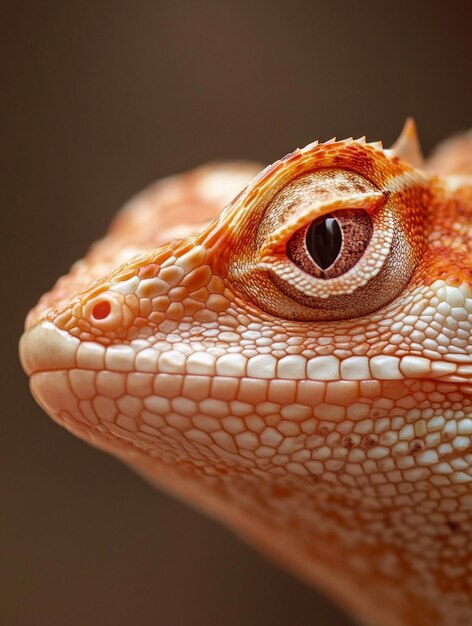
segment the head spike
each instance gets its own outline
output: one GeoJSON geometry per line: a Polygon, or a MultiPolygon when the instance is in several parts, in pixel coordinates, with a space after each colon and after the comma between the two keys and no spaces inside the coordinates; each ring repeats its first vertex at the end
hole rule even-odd
{"type": "Polygon", "coordinates": [[[383,150],[383,143],[380,141],[376,141],[374,142],[370,142],[367,144],[377,150],[383,150]]]}
{"type": "Polygon", "coordinates": [[[318,146],[319,141],[317,140],[315,140],[303,148],[303,152],[304,151],[311,149],[312,149],[318,146]]]}
{"type": "Polygon", "coordinates": [[[415,123],[413,118],[409,117],[406,121],[399,137],[395,143],[393,144],[391,149],[395,156],[410,163],[414,167],[420,169],[424,168],[424,159],[419,140],[415,123]]]}

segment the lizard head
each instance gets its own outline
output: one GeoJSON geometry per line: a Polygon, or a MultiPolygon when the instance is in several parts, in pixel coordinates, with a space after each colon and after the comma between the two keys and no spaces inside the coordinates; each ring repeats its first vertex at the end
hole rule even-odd
{"type": "MultiPolygon", "coordinates": [[[[51,416],[84,439],[127,460],[159,482],[168,467],[223,493],[227,506],[252,508],[253,519],[270,514],[274,525],[296,523],[305,528],[310,514],[319,535],[338,523],[324,505],[329,498],[347,499],[370,511],[419,501],[416,492],[439,492],[472,480],[464,455],[471,449],[472,421],[468,415],[471,366],[472,271],[469,210],[456,197],[453,182],[427,172],[420,161],[411,123],[392,150],[360,139],[311,144],[270,165],[251,181],[215,220],[195,234],[132,258],[113,272],[53,306],[23,335],[21,355],[36,398],[51,416]],[[307,514],[282,513],[282,502],[307,514]],[[151,463],[160,463],[158,472],[152,472],[151,463]],[[215,488],[215,476],[225,483],[215,488]]],[[[330,510],[342,510],[339,501],[330,510]]]]}
{"type": "Polygon", "coordinates": [[[284,461],[309,477],[310,467],[280,452],[279,446],[287,447],[288,433],[299,453],[322,424],[329,431],[343,428],[354,447],[383,447],[368,425],[390,414],[388,407],[403,397],[404,409],[395,412],[412,436],[398,441],[391,426],[382,429],[391,434],[388,456],[410,455],[412,446],[429,449],[407,424],[415,424],[427,380],[459,381],[470,359],[471,292],[471,262],[459,219],[441,191],[440,182],[401,157],[417,161],[413,128],[409,123],[395,148],[385,151],[381,145],[351,140],[314,143],[292,153],[263,170],[210,225],[197,234],[135,257],[102,279],[57,304],[23,337],[22,358],[38,399],[57,420],[78,426],[85,435],[98,427],[113,438],[158,452],[162,444],[160,426],[181,442],[188,440],[201,458],[213,458],[215,464],[234,465],[241,453],[257,467],[281,470],[284,461]],[[368,442],[353,433],[366,430],[368,442]]]}

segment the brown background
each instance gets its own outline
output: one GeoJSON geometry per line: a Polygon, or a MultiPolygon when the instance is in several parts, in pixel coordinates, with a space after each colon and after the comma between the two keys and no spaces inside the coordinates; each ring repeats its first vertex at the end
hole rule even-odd
{"type": "Polygon", "coordinates": [[[33,402],[17,361],[16,346],[26,312],[38,298],[104,230],[118,206],[151,180],[217,158],[246,158],[270,161],[313,139],[367,134],[370,139],[393,141],[408,113],[416,115],[426,151],[444,136],[470,125],[471,79],[470,2],[301,2],[297,0],[264,2],[137,2],[13,1],[4,3],[0,19],[2,136],[0,165],[2,280],[1,321],[2,387],[0,475],[0,623],[17,626],[146,626],[215,625],[236,626],[347,626],[352,623],[323,597],[265,561],[216,524],[146,485],[118,462],[91,449],[53,424],[33,402]]]}

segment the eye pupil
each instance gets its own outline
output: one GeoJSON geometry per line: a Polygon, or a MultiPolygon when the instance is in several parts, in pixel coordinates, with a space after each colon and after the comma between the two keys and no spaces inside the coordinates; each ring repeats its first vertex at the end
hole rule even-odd
{"type": "Polygon", "coordinates": [[[318,266],[323,270],[329,268],[337,258],[341,250],[342,242],[342,232],[337,219],[333,216],[329,214],[316,220],[311,224],[306,233],[306,246],[310,255],[318,266]]]}

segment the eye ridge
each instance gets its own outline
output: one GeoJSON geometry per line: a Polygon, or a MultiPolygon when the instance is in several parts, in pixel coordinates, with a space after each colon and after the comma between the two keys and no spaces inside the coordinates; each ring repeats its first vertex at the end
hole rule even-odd
{"type": "Polygon", "coordinates": [[[373,227],[371,216],[365,209],[343,209],[317,218],[294,233],[287,242],[286,253],[289,259],[302,270],[318,279],[329,280],[342,275],[354,267],[363,255],[367,248],[372,237],[373,227]]]}

